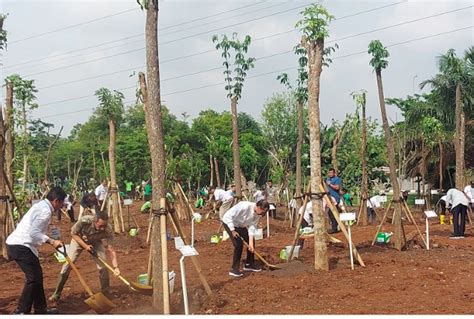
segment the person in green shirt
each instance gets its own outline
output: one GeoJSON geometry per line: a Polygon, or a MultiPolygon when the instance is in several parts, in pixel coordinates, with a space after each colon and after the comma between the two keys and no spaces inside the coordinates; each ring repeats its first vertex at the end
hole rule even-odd
{"type": "Polygon", "coordinates": [[[353,197],[348,193],[347,189],[344,189],[343,187],[342,191],[344,203],[347,206],[353,206],[353,197]]]}
{"type": "Polygon", "coordinates": [[[145,184],[144,195],[144,200],[146,201],[150,201],[151,199],[152,189],[151,185],[151,181],[149,180],[148,179],[146,186],[145,184]]]}
{"type": "Polygon", "coordinates": [[[141,207],[140,209],[141,213],[148,213],[151,208],[151,203],[150,201],[146,201],[141,207]]]}
{"type": "Polygon", "coordinates": [[[126,190],[126,194],[127,194],[129,198],[133,198],[133,193],[132,195],[133,189],[133,182],[127,181],[125,182],[126,190]]]}

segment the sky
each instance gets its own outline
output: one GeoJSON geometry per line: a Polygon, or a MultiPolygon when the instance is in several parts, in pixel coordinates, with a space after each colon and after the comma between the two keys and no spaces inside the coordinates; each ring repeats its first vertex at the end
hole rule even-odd
{"type": "MultiPolygon", "coordinates": [[[[27,79],[34,79],[38,89],[37,100],[39,107],[30,116],[55,125],[52,134],[64,125],[63,136],[67,136],[74,125],[85,122],[99,103],[93,92],[102,87],[124,92],[126,105],[134,103],[139,71],[145,71],[144,28],[146,15],[134,0],[47,0],[1,0],[0,12],[9,14],[3,26],[8,31],[8,47],[0,56],[1,68],[0,81],[10,74],[18,74],[27,79]]],[[[300,41],[301,33],[295,27],[301,12],[312,1],[265,1],[161,0],[159,15],[159,49],[162,101],[179,119],[188,114],[190,122],[204,109],[211,108],[219,112],[231,109],[224,87],[222,59],[211,40],[213,35],[231,34],[236,31],[241,38],[249,34],[252,38],[248,55],[256,58],[255,67],[248,72],[238,110],[250,114],[260,121],[262,108],[269,98],[286,90],[275,78],[285,71],[293,82],[296,76],[297,60],[291,49],[300,41]]],[[[419,83],[437,74],[437,57],[453,47],[460,57],[468,47],[473,45],[473,2],[469,0],[333,0],[321,2],[335,18],[329,26],[330,37],[326,41],[327,45],[338,44],[339,48],[333,53],[333,63],[323,70],[321,78],[320,107],[322,123],[330,123],[332,119],[342,121],[346,114],[354,111],[355,105],[349,93],[364,88],[367,92],[367,115],[380,120],[375,74],[369,65],[368,45],[371,40],[378,39],[388,48],[390,54],[388,68],[382,72],[385,97],[401,97],[420,92],[419,83]]],[[[388,105],[389,121],[401,120],[400,112],[388,105]]],[[[1,88],[1,101],[5,101],[5,89],[1,88]]]]}

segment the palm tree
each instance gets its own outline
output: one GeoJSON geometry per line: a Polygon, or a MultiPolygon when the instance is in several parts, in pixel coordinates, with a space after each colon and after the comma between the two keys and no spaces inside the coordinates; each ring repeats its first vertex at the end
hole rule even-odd
{"type": "Polygon", "coordinates": [[[100,101],[99,113],[107,118],[108,118],[109,128],[109,149],[110,181],[109,193],[111,194],[112,205],[110,214],[113,216],[114,228],[115,233],[121,233],[121,230],[119,216],[119,203],[116,170],[116,158],[115,154],[116,144],[116,129],[117,121],[121,116],[123,112],[123,102],[124,96],[121,92],[115,91],[112,93],[108,88],[101,88],[94,93],[100,101]]]}
{"type": "Polygon", "coordinates": [[[389,163],[390,176],[393,192],[393,200],[395,204],[394,218],[395,228],[395,248],[400,251],[405,245],[405,239],[401,215],[402,206],[400,201],[401,197],[400,189],[396,171],[395,156],[393,142],[390,129],[388,122],[386,111],[381,70],[388,66],[388,59],[389,53],[379,40],[372,40],[369,45],[368,53],[373,55],[370,61],[370,65],[375,69],[378,90],[379,100],[385,137],[387,148],[387,155],[389,163]]]}
{"type": "MultiPolygon", "coordinates": [[[[308,64],[309,68],[308,79],[308,106],[309,112],[310,146],[311,184],[311,192],[318,192],[322,181],[321,162],[320,131],[320,110],[319,106],[320,78],[322,72],[324,49],[324,39],[329,36],[328,26],[333,17],[321,4],[314,4],[304,9],[302,13],[303,17],[295,26],[300,28],[303,33],[301,44],[306,50],[308,54],[308,64]]],[[[325,236],[327,232],[324,214],[322,208],[322,199],[318,197],[312,200],[314,228],[315,269],[325,270],[329,270],[327,247],[325,236]]]]}
{"type": "Polygon", "coordinates": [[[474,66],[474,47],[470,47],[465,53],[464,59],[458,58],[454,49],[449,49],[446,53],[438,58],[438,65],[440,73],[431,79],[421,83],[421,88],[429,84],[439,95],[442,104],[449,106],[455,103],[455,128],[454,141],[456,161],[456,168],[455,185],[457,189],[462,190],[464,186],[464,165],[465,143],[465,116],[463,107],[472,107],[473,103],[471,94],[473,90],[472,86],[474,74],[473,70],[474,66]]]}

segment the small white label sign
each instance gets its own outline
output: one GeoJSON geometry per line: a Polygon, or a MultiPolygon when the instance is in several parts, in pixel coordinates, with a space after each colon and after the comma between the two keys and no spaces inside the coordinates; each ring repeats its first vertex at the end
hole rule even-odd
{"type": "Polygon", "coordinates": [[[418,205],[424,205],[425,203],[425,199],[415,199],[415,204],[418,205]]]}
{"type": "Polygon", "coordinates": [[[354,221],[356,218],[356,214],[354,213],[341,213],[340,216],[340,220],[343,221],[354,221]]]}
{"type": "Polygon", "coordinates": [[[199,255],[196,249],[195,248],[190,246],[191,245],[185,245],[187,246],[183,246],[179,247],[179,249],[183,256],[187,257],[190,256],[195,256],[199,255]]]}
{"type": "Polygon", "coordinates": [[[133,200],[131,199],[124,199],[124,204],[125,206],[129,206],[133,204],[133,200]]]}
{"type": "Polygon", "coordinates": [[[437,213],[436,215],[435,211],[431,210],[426,210],[428,211],[424,211],[424,215],[425,214],[427,218],[433,218],[437,217],[437,213]]]}

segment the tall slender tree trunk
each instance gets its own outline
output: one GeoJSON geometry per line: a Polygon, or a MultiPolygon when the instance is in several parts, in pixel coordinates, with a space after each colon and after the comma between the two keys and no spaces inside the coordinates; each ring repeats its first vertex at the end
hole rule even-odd
{"type": "Polygon", "coordinates": [[[334,168],[337,173],[338,171],[337,153],[337,149],[340,142],[343,129],[342,128],[338,128],[340,129],[337,129],[335,137],[333,141],[333,143],[331,151],[332,167],[334,168]]]}
{"type": "Polygon", "coordinates": [[[454,146],[455,146],[456,169],[455,178],[455,187],[459,190],[463,191],[463,179],[464,159],[463,148],[462,123],[463,112],[462,108],[461,93],[461,86],[458,82],[456,86],[455,97],[455,107],[456,125],[454,146]]]}
{"type": "MultiPolygon", "coordinates": [[[[146,85],[144,73],[139,74],[142,94],[144,101],[145,118],[152,165],[152,212],[162,211],[166,209],[165,170],[166,166],[163,133],[160,87],[160,77],[158,47],[158,1],[151,0],[147,9],[146,25],[145,30],[148,86],[146,85]]],[[[160,304],[162,304],[162,309],[164,314],[170,314],[170,308],[168,278],[168,263],[166,231],[167,223],[167,215],[161,214],[159,218],[153,217],[152,229],[151,246],[153,261],[153,306],[157,309],[161,309],[160,304]]]]}
{"type": "MultiPolygon", "coordinates": [[[[302,173],[301,160],[302,156],[303,134],[303,103],[300,99],[297,102],[297,130],[298,132],[296,150],[296,187],[295,191],[296,197],[301,197],[302,181],[302,173]]],[[[298,203],[302,204],[302,199],[298,199],[298,203]]]]}
{"type": "Polygon", "coordinates": [[[237,98],[232,96],[231,101],[232,124],[233,134],[233,141],[232,145],[233,155],[234,179],[235,184],[236,188],[236,197],[241,199],[242,195],[242,182],[241,178],[240,157],[240,153],[238,137],[238,123],[237,102],[237,98]]]}
{"type": "Polygon", "coordinates": [[[214,166],[216,174],[217,187],[221,188],[221,181],[219,171],[219,167],[218,162],[216,157],[214,157],[214,166]]]}
{"type": "Polygon", "coordinates": [[[23,176],[22,187],[22,191],[25,191],[26,185],[27,184],[28,172],[29,167],[28,166],[28,141],[29,141],[27,128],[26,107],[23,102],[22,109],[22,122],[24,150],[23,159],[23,176]]]}
{"type": "Polygon", "coordinates": [[[110,177],[110,187],[109,191],[111,195],[110,197],[112,201],[111,210],[111,215],[113,216],[114,228],[114,233],[121,233],[121,229],[119,215],[119,206],[118,191],[116,173],[116,158],[115,154],[116,142],[116,128],[114,119],[110,118],[109,121],[109,128],[110,132],[109,139],[109,155],[110,177]]]}
{"type": "Polygon", "coordinates": [[[439,188],[442,189],[443,189],[443,171],[444,173],[443,164],[443,159],[444,153],[443,148],[443,144],[441,139],[438,140],[439,150],[439,188]]]}
{"type": "Polygon", "coordinates": [[[97,176],[97,167],[96,160],[95,151],[92,152],[93,169],[93,177],[94,181],[98,181],[97,176]]]}
{"type": "MultiPolygon", "coordinates": [[[[308,100],[309,118],[310,140],[310,154],[311,176],[311,192],[315,193],[319,191],[322,182],[321,161],[320,128],[320,110],[319,105],[320,83],[320,77],[322,70],[322,62],[324,47],[324,39],[317,39],[319,40],[303,43],[307,41],[302,40],[302,44],[307,48],[309,72],[308,79],[308,100]]],[[[315,270],[329,270],[329,265],[327,251],[326,235],[327,231],[322,206],[322,200],[320,197],[312,198],[314,232],[315,270]]]]}
{"type": "Polygon", "coordinates": [[[7,209],[7,199],[8,199],[5,182],[5,158],[4,154],[5,146],[5,130],[3,116],[3,109],[0,104],[0,249],[2,256],[6,259],[8,258],[7,253],[5,240],[6,241],[7,234],[7,218],[8,214],[7,209]]]}
{"type": "Polygon", "coordinates": [[[400,251],[405,245],[405,237],[401,217],[401,201],[400,203],[401,196],[399,184],[397,177],[396,170],[395,156],[393,142],[387,116],[383,88],[381,70],[377,69],[376,72],[376,76],[378,91],[380,108],[381,110],[383,126],[387,148],[387,154],[389,165],[389,175],[393,191],[394,211],[394,216],[393,214],[395,229],[395,248],[400,251]]]}
{"type": "Polygon", "coordinates": [[[210,169],[210,184],[208,184],[212,186],[215,185],[214,182],[214,167],[213,158],[211,154],[209,155],[210,169]]]}
{"type": "Polygon", "coordinates": [[[362,138],[361,153],[362,179],[361,192],[361,198],[359,214],[358,219],[363,227],[368,225],[367,214],[368,185],[367,159],[367,129],[366,112],[365,97],[362,106],[362,132],[361,140],[362,138]]]}
{"type": "Polygon", "coordinates": [[[14,139],[13,134],[14,128],[13,105],[13,86],[11,82],[7,82],[6,87],[6,109],[4,123],[5,121],[6,131],[5,135],[6,143],[5,159],[6,163],[6,173],[9,181],[13,184],[14,181],[13,176],[13,170],[14,148],[14,139]]]}
{"type": "Polygon", "coordinates": [[[423,198],[426,197],[426,192],[425,188],[426,188],[425,182],[426,174],[426,156],[425,154],[426,150],[424,138],[422,136],[421,143],[421,154],[422,158],[421,163],[421,182],[422,188],[421,186],[421,191],[423,198]]]}

